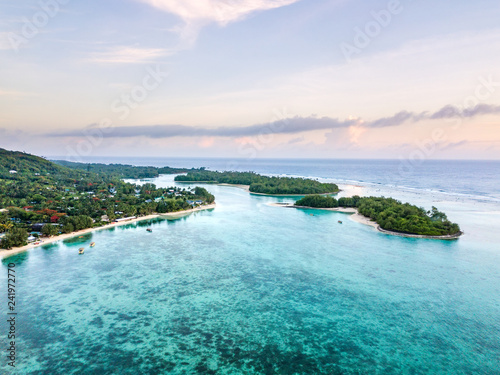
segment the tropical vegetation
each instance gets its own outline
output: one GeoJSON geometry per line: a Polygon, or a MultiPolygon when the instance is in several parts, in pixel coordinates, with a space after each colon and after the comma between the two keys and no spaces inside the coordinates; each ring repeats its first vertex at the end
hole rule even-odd
{"type": "Polygon", "coordinates": [[[204,169],[194,169],[163,167],[159,168],[150,166],[136,166],[120,164],[85,163],[80,163],[61,160],[54,160],[53,162],[59,165],[79,170],[96,173],[97,174],[104,174],[107,178],[138,179],[155,178],[162,174],[175,174],[186,173],[190,171],[198,171],[204,169]]]}
{"type": "Polygon", "coordinates": [[[383,229],[396,232],[430,236],[435,236],[454,235],[460,233],[460,228],[458,224],[450,222],[445,214],[434,207],[429,211],[419,207],[390,198],[380,197],[361,197],[357,196],[346,198],[335,199],[334,197],[328,196],[313,195],[302,198],[295,203],[296,206],[319,208],[351,207],[356,208],[360,214],[373,220],[383,229]]]}
{"type": "Polygon", "coordinates": [[[251,192],[273,195],[284,195],[288,194],[295,195],[322,194],[339,192],[338,185],[331,183],[322,183],[316,180],[302,178],[280,177],[275,177],[265,176],[252,172],[243,172],[227,171],[223,172],[215,171],[199,170],[197,171],[191,171],[184,175],[179,175],[175,177],[175,181],[184,182],[197,182],[220,183],[243,185],[248,185],[251,192]]]}
{"type": "Polygon", "coordinates": [[[0,149],[0,234],[1,238],[0,247],[7,248],[25,245],[29,234],[45,235],[50,236],[103,225],[119,218],[180,211],[214,202],[214,196],[205,189],[200,187],[185,189],[175,187],[159,188],[150,183],[139,185],[125,182],[121,179],[124,174],[129,176],[130,166],[125,166],[122,174],[119,165],[113,165],[114,172],[109,175],[104,172],[104,167],[97,173],[87,171],[82,165],[75,168],[71,168],[53,163],[43,158],[28,154],[0,149]]]}

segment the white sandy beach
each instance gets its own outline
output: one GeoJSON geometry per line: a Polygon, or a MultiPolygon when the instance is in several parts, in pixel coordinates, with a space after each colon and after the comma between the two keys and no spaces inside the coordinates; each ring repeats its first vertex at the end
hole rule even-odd
{"type": "Polygon", "coordinates": [[[92,232],[135,223],[136,222],[149,220],[161,217],[167,217],[165,218],[175,219],[187,216],[195,212],[212,209],[216,207],[215,203],[209,205],[201,206],[189,210],[160,214],[155,214],[139,217],[126,221],[111,223],[100,227],[84,229],[80,231],[47,238],[42,238],[39,244],[35,245],[34,243],[21,247],[14,248],[9,250],[4,249],[0,250],[0,259],[6,258],[29,250],[38,247],[59,241],[83,235],[92,232]]]}
{"type": "MultiPolygon", "coordinates": [[[[234,187],[242,189],[253,195],[269,196],[274,197],[272,196],[279,197],[301,197],[309,195],[317,195],[315,194],[273,194],[261,193],[251,192],[250,189],[250,185],[235,184],[221,183],[217,183],[214,185],[221,186],[234,187]]],[[[194,181],[179,181],[182,183],[187,183],[191,184],[196,183],[206,183],[210,184],[212,182],[194,181]]],[[[317,194],[320,195],[325,195],[338,194],[336,193],[325,193],[321,194],[317,194]]]]}
{"type": "Polygon", "coordinates": [[[300,206],[296,206],[290,203],[268,203],[269,206],[290,208],[305,209],[339,212],[349,214],[349,218],[354,221],[362,224],[371,226],[380,232],[389,235],[411,238],[431,239],[448,240],[453,240],[459,238],[463,233],[461,232],[457,234],[452,235],[438,236],[432,236],[412,234],[403,233],[395,232],[387,230],[382,229],[376,222],[358,213],[358,210],[355,208],[319,208],[300,206]]]}

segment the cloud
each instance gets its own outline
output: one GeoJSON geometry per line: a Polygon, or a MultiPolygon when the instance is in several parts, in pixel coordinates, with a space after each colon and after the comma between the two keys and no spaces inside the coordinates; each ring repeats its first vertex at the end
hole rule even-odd
{"type": "MultiPolygon", "coordinates": [[[[323,130],[344,129],[349,128],[351,138],[355,143],[366,129],[372,128],[393,127],[400,126],[409,122],[414,123],[425,120],[437,120],[459,118],[469,118],[482,115],[493,114],[500,114],[500,106],[481,104],[469,109],[461,109],[451,106],[447,106],[434,113],[423,112],[417,113],[402,111],[392,116],[369,121],[353,118],[343,120],[327,117],[301,117],[297,116],[270,123],[257,124],[248,126],[220,127],[214,128],[180,125],[153,125],[118,127],[113,127],[112,131],[102,136],[109,138],[124,138],[137,137],[160,138],[185,137],[226,137],[235,138],[274,134],[295,134],[312,131],[323,130]]],[[[83,130],[75,130],[46,134],[53,137],[81,137],[83,130]]]]}
{"type": "Polygon", "coordinates": [[[288,144],[292,144],[304,142],[305,141],[305,137],[303,136],[299,136],[301,137],[297,137],[292,139],[288,141],[288,144]]]}
{"type": "Polygon", "coordinates": [[[383,127],[398,126],[408,122],[417,122],[425,120],[438,120],[462,118],[470,118],[483,115],[500,114],[500,105],[479,104],[473,107],[461,109],[452,105],[448,105],[433,113],[425,112],[417,113],[405,111],[400,112],[391,117],[382,118],[362,124],[367,127],[383,127]]]}
{"type": "Polygon", "coordinates": [[[295,3],[300,0],[139,0],[164,11],[175,14],[189,24],[196,23],[209,23],[214,22],[222,26],[242,19],[253,12],[268,10],[285,6],[295,3]]]}
{"type": "Polygon", "coordinates": [[[0,147],[7,149],[23,149],[26,144],[30,141],[30,134],[23,131],[19,129],[14,129],[12,130],[4,128],[0,128],[0,147]]]}
{"type": "Polygon", "coordinates": [[[369,127],[380,127],[397,126],[402,124],[408,121],[418,121],[421,115],[417,115],[413,113],[406,111],[402,111],[392,116],[378,119],[369,123],[369,127]]]}
{"type": "Polygon", "coordinates": [[[138,0],[161,10],[175,15],[184,21],[184,25],[170,29],[179,35],[180,40],[177,46],[172,50],[179,51],[190,48],[195,42],[201,29],[205,26],[211,23],[215,23],[221,26],[225,26],[230,23],[242,20],[253,12],[262,11],[278,8],[292,4],[301,0],[138,0]]]}
{"type": "Polygon", "coordinates": [[[455,107],[449,105],[444,107],[440,110],[433,114],[428,118],[432,119],[444,119],[458,117],[462,117],[467,118],[474,117],[480,115],[496,114],[500,113],[500,106],[491,105],[485,104],[479,104],[469,109],[465,109],[461,110],[455,107]]]}
{"type": "Polygon", "coordinates": [[[144,63],[151,62],[160,57],[167,55],[168,51],[164,49],[152,48],[139,48],[127,46],[122,47],[115,47],[103,52],[94,53],[90,59],[90,61],[98,63],[144,63]]]}
{"type": "MultiPolygon", "coordinates": [[[[114,127],[110,133],[104,136],[114,138],[119,138],[138,137],[143,136],[151,138],[192,137],[241,137],[271,134],[293,134],[306,131],[330,129],[340,127],[346,127],[357,124],[358,120],[347,120],[343,121],[326,117],[321,118],[311,117],[293,117],[274,122],[241,127],[224,127],[210,128],[179,125],[155,125],[120,127],[114,127]]],[[[82,135],[81,129],[76,131],[52,133],[48,136],[65,137],[78,137],[82,135]]]]}

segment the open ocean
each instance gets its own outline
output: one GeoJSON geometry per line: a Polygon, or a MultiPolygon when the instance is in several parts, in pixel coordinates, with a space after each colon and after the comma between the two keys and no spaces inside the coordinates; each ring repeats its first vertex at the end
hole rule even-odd
{"type": "Polygon", "coordinates": [[[285,175],[327,179],[334,181],[359,184],[376,185],[444,192],[454,194],[463,194],[477,198],[493,199],[500,202],[500,161],[436,160],[430,160],[410,162],[401,160],[370,160],[300,159],[253,159],[197,158],[126,158],[97,157],[85,159],[85,162],[118,163],[137,165],[163,166],[192,168],[205,167],[212,170],[225,170],[252,171],[263,174],[285,175]]]}
{"type": "MultiPolygon", "coordinates": [[[[461,226],[465,233],[458,241],[442,241],[404,238],[387,235],[348,219],[347,214],[309,210],[297,210],[268,206],[273,202],[291,202],[293,198],[254,196],[238,188],[203,184],[216,196],[217,208],[176,220],[160,220],[98,231],[86,236],[38,248],[3,260],[0,273],[0,296],[6,296],[7,263],[16,263],[17,289],[18,367],[13,371],[1,361],[0,373],[12,374],[500,374],[500,161],[426,161],[412,170],[404,161],[372,160],[284,160],[99,158],[90,161],[178,167],[204,167],[220,170],[251,170],[265,174],[312,177],[339,183],[343,195],[353,194],[390,196],[428,208],[435,205],[461,226]],[[93,241],[98,245],[78,257],[76,249],[93,241]]],[[[5,358],[7,324],[4,312],[6,298],[1,307],[0,340],[5,358]]],[[[161,176],[151,181],[162,187],[174,185],[173,176],[161,176]]]]}

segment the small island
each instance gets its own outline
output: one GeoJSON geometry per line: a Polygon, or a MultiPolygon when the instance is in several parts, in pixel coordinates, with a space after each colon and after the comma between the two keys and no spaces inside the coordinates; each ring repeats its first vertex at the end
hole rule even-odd
{"type": "Polygon", "coordinates": [[[254,172],[243,172],[227,171],[223,172],[202,169],[194,171],[190,171],[186,174],[176,176],[174,181],[181,182],[195,183],[198,182],[246,186],[251,193],[267,195],[299,195],[322,194],[329,194],[336,193],[340,190],[337,185],[333,183],[322,183],[316,180],[301,178],[263,176],[254,172]]]}
{"type": "Polygon", "coordinates": [[[359,197],[359,196],[336,198],[329,196],[313,195],[302,198],[290,207],[303,208],[308,208],[338,210],[350,213],[357,213],[371,220],[375,223],[378,230],[385,233],[409,237],[413,237],[437,239],[457,239],[462,233],[458,224],[450,222],[445,214],[434,207],[429,211],[419,207],[390,198],[380,197],[359,197]]]}
{"type": "Polygon", "coordinates": [[[86,230],[146,219],[159,215],[183,213],[212,208],[215,200],[214,196],[202,187],[183,189],[177,187],[159,188],[150,183],[139,185],[124,182],[121,178],[129,178],[162,172],[177,173],[184,170],[168,168],[140,167],[112,165],[68,163],[64,166],[33,155],[0,149],[0,248],[7,249],[22,247],[30,243],[37,244],[42,237],[49,238],[81,232],[86,230]]]}

